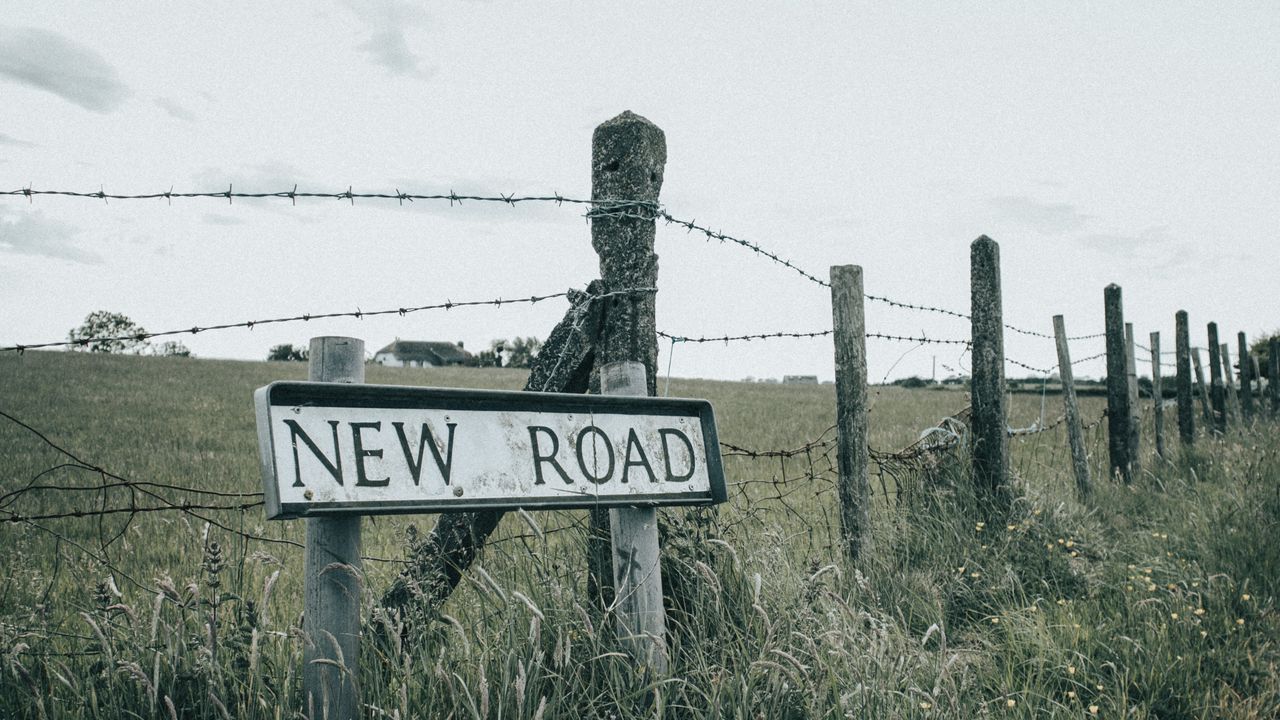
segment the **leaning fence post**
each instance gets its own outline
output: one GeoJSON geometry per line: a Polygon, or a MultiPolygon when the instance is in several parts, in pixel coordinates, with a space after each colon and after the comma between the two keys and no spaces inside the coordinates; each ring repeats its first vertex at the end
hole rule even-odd
{"type": "Polygon", "coordinates": [[[1091,493],[1090,473],[1087,460],[1087,453],[1083,437],[1076,395],[1074,385],[1073,371],[1063,315],[1054,315],[1053,322],[1058,360],[1059,375],[1062,386],[1064,405],[1064,411],[1077,488],[1078,497],[1083,502],[1087,500],[1091,493]]]}
{"type": "MultiPolygon", "coordinates": [[[[613,362],[638,361],[645,367],[647,395],[656,395],[657,361],[657,341],[655,329],[655,302],[658,262],[654,249],[656,210],[666,162],[666,143],[663,131],[644,117],[626,111],[596,127],[592,137],[592,200],[596,203],[591,212],[592,245],[598,255],[604,293],[620,293],[604,299],[604,317],[595,358],[596,369],[613,362]]],[[[606,606],[613,603],[609,521],[607,512],[592,510],[588,540],[588,593],[606,606]]]]}
{"type": "Polygon", "coordinates": [[[1214,414],[1210,406],[1210,391],[1209,386],[1205,381],[1202,363],[1198,347],[1191,350],[1199,398],[1206,427],[1209,432],[1215,432],[1214,414]]]}
{"type": "Polygon", "coordinates": [[[1229,422],[1237,422],[1241,419],[1239,398],[1233,374],[1229,343],[1221,343],[1220,352],[1223,374],[1225,403],[1229,422]]]}
{"type": "MultiPolygon", "coordinates": [[[[336,720],[353,720],[362,716],[358,683],[362,585],[360,515],[307,518],[304,567],[303,668],[304,713],[309,717],[336,720]]],[[[318,382],[363,383],[365,376],[364,340],[347,337],[315,337],[310,340],[308,380],[318,382]]]]}
{"type": "Polygon", "coordinates": [[[999,262],[999,245],[984,234],[971,244],[971,311],[972,359],[971,401],[972,409],[972,470],[978,495],[986,505],[988,513],[1000,513],[1007,509],[1012,498],[1008,480],[1008,433],[1004,363],[1002,301],[999,262]]]}
{"type": "Polygon", "coordinates": [[[1222,346],[1218,341],[1218,329],[1215,322],[1211,322],[1207,325],[1210,378],[1210,394],[1212,406],[1214,430],[1217,434],[1221,435],[1225,433],[1227,418],[1226,395],[1223,383],[1223,369],[1221,353],[1222,346]]]}
{"type": "Polygon", "coordinates": [[[1160,332],[1151,332],[1149,336],[1152,360],[1152,388],[1154,415],[1153,420],[1156,454],[1161,459],[1165,458],[1165,450],[1163,430],[1164,424],[1162,374],[1160,344],[1160,332]]]}
{"type": "Polygon", "coordinates": [[[1107,391],[1108,441],[1111,473],[1114,478],[1118,474],[1126,484],[1132,480],[1129,450],[1129,427],[1131,420],[1127,367],[1127,359],[1123,313],[1122,290],[1117,284],[1111,284],[1104,288],[1105,338],[1107,377],[1107,391]]]}
{"type": "Polygon", "coordinates": [[[1140,454],[1141,422],[1139,396],[1139,389],[1137,380],[1134,331],[1132,323],[1125,323],[1126,349],[1126,375],[1130,414],[1128,441],[1128,453],[1131,477],[1137,477],[1140,473],[1140,454]]]}
{"type": "Polygon", "coordinates": [[[1245,332],[1238,332],[1238,351],[1240,386],[1240,401],[1243,420],[1247,422],[1252,420],[1254,413],[1254,408],[1252,384],[1253,378],[1253,366],[1245,332]]]}
{"type": "Polygon", "coordinates": [[[1268,351],[1268,386],[1271,399],[1271,409],[1274,417],[1280,418],[1280,334],[1270,337],[1268,351]]]}
{"type": "Polygon", "coordinates": [[[1176,387],[1177,391],[1177,415],[1180,440],[1184,446],[1192,444],[1194,440],[1194,415],[1190,361],[1189,321],[1187,312],[1180,310],[1175,316],[1176,387]]]}
{"type": "MultiPolygon", "coordinates": [[[[615,593],[615,614],[620,642],[635,659],[659,675],[665,675],[668,670],[668,656],[663,598],[657,511],[655,507],[619,507],[610,509],[612,571],[615,593]]],[[[608,363],[600,368],[601,393],[606,395],[649,396],[644,365],[636,360],[608,363]]]]}
{"type": "Polygon", "coordinates": [[[869,537],[869,501],[870,497],[867,440],[867,372],[862,267],[854,265],[830,267],[835,364],[838,485],[841,527],[846,554],[850,560],[858,560],[869,537]]]}

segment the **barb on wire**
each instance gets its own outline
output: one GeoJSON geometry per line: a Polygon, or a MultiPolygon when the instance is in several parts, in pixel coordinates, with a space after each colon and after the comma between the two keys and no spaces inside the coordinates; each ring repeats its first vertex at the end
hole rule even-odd
{"type": "MultiPolygon", "coordinates": [[[[70,340],[20,344],[0,347],[0,352],[14,352],[21,353],[29,349],[56,347],[83,347],[97,342],[114,341],[143,341],[151,338],[239,328],[251,330],[255,327],[261,325],[340,318],[362,319],[366,317],[393,315],[402,315],[431,310],[450,310],[456,308],[483,306],[499,307],[515,304],[534,304],[540,301],[568,296],[570,291],[510,299],[497,298],[488,300],[466,301],[454,301],[416,306],[367,311],[360,310],[331,312],[262,319],[153,332],[144,332],[118,336],[99,336],[70,340]]],[[[607,292],[591,299],[601,299],[615,295],[656,292],[655,288],[637,288],[607,292]]]]}
{"type": "Polygon", "coordinates": [[[1057,369],[1057,365],[1047,369],[1033,366],[1012,358],[1006,357],[1005,361],[1011,364],[1033,372],[1045,375],[1048,375],[1057,369]]]}
{"type": "Polygon", "coordinates": [[[827,336],[832,334],[832,330],[810,332],[784,332],[762,333],[734,336],[694,337],[672,334],[662,331],[656,331],[657,335],[674,342],[697,343],[744,341],[775,338],[810,338],[827,336]]]}
{"type": "Polygon", "coordinates": [[[708,241],[717,240],[723,243],[728,242],[742,246],[774,262],[795,272],[810,281],[820,286],[830,287],[830,283],[819,278],[791,262],[764,248],[754,242],[735,237],[699,224],[694,220],[682,220],[674,217],[663,209],[657,209],[656,218],[660,218],[669,224],[685,227],[687,232],[698,232],[704,235],[708,241]]]}

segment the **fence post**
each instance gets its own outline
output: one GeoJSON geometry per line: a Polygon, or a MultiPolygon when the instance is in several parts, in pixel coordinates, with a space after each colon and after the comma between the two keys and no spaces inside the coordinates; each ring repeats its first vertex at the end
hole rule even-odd
{"type": "Polygon", "coordinates": [[[1223,372],[1225,403],[1229,422],[1237,422],[1241,419],[1239,398],[1233,374],[1229,343],[1222,343],[1220,349],[1221,360],[1223,372]]]}
{"type": "Polygon", "coordinates": [[[1247,423],[1252,420],[1254,413],[1254,408],[1252,384],[1254,375],[1253,371],[1252,356],[1249,349],[1245,332],[1237,332],[1240,387],[1240,401],[1243,420],[1247,423]]]}
{"type": "Polygon", "coordinates": [[[1199,391],[1199,396],[1202,412],[1206,427],[1209,432],[1214,432],[1214,417],[1210,406],[1209,387],[1205,381],[1202,363],[1198,348],[1193,348],[1191,352],[1195,372],[1196,380],[1199,391]]]}
{"type": "MultiPolygon", "coordinates": [[[[362,588],[360,515],[307,518],[304,565],[303,670],[304,713],[309,717],[333,720],[353,720],[362,716],[358,683],[362,588]]],[[[363,383],[365,376],[364,340],[347,337],[315,337],[310,340],[308,379],[315,382],[363,383]]]]}
{"type": "Polygon", "coordinates": [[[1054,315],[1053,322],[1058,360],[1059,375],[1062,386],[1065,416],[1078,496],[1082,503],[1087,501],[1091,494],[1091,481],[1074,384],[1073,371],[1063,315],[1054,315]]]}
{"type": "Polygon", "coordinates": [[[971,244],[971,314],[972,364],[971,397],[973,426],[971,435],[973,476],[979,498],[987,505],[986,511],[993,516],[1005,512],[1011,501],[1011,491],[1008,481],[1008,434],[1004,364],[1002,302],[998,244],[983,234],[971,244]]]}
{"type": "MultiPolygon", "coordinates": [[[[656,395],[657,361],[657,341],[655,329],[655,298],[658,266],[654,246],[656,230],[652,205],[617,205],[606,201],[623,200],[657,204],[662,183],[667,153],[664,132],[648,120],[627,110],[595,128],[592,138],[592,199],[599,203],[591,212],[592,245],[598,255],[604,292],[623,292],[605,299],[595,362],[596,369],[617,361],[641,361],[645,370],[647,395],[656,395]]],[[[599,510],[592,510],[588,538],[588,594],[606,606],[613,604],[609,514],[599,510]]]]}
{"type": "Polygon", "coordinates": [[[1134,329],[1132,323],[1125,323],[1126,351],[1126,382],[1129,399],[1130,419],[1128,426],[1128,453],[1131,477],[1135,478],[1140,475],[1140,450],[1141,428],[1139,390],[1137,379],[1134,329]]]}
{"type": "Polygon", "coordinates": [[[1156,454],[1159,459],[1165,459],[1163,398],[1162,375],[1160,344],[1160,332],[1151,332],[1149,336],[1152,360],[1152,388],[1154,415],[1153,419],[1156,454]]]}
{"type": "Polygon", "coordinates": [[[1218,330],[1216,322],[1210,322],[1207,327],[1210,374],[1210,395],[1212,407],[1214,432],[1220,435],[1225,433],[1227,419],[1226,398],[1223,382],[1223,376],[1221,352],[1222,345],[1218,342],[1218,330]]]}
{"type": "MultiPolygon", "coordinates": [[[[620,642],[635,659],[659,675],[665,675],[668,670],[668,657],[663,600],[657,511],[655,507],[620,507],[610,509],[612,571],[616,598],[615,616],[620,642]]],[[[606,395],[649,396],[644,365],[637,361],[622,361],[603,365],[600,369],[601,393],[606,395]]]]}
{"type": "Polygon", "coordinates": [[[1188,313],[1180,309],[1175,316],[1176,387],[1177,395],[1177,413],[1180,441],[1184,446],[1192,444],[1194,440],[1194,412],[1192,396],[1192,387],[1188,313]]]}
{"type": "Polygon", "coordinates": [[[1270,337],[1268,359],[1268,387],[1270,392],[1272,413],[1274,417],[1280,418],[1280,334],[1270,337]]]}
{"type": "Polygon", "coordinates": [[[830,267],[835,362],[838,486],[841,526],[846,554],[851,561],[857,561],[870,538],[869,501],[867,398],[867,372],[862,267],[854,265],[830,267]]]}
{"type": "Polygon", "coordinates": [[[1119,475],[1126,484],[1132,482],[1131,465],[1129,450],[1129,425],[1131,421],[1125,342],[1125,328],[1121,288],[1114,283],[1104,287],[1105,341],[1106,350],[1108,438],[1111,476],[1119,475]]]}

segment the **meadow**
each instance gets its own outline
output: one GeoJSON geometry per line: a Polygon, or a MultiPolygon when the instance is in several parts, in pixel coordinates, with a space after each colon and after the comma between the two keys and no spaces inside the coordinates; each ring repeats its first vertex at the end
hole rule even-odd
{"type": "MultiPolygon", "coordinates": [[[[872,477],[874,530],[866,557],[852,565],[837,551],[833,455],[828,442],[785,457],[726,456],[731,501],[715,510],[665,510],[664,556],[673,672],[657,677],[620,652],[608,618],[586,596],[585,512],[511,513],[440,614],[417,619],[405,633],[368,630],[360,670],[367,718],[432,718],[1263,718],[1280,716],[1280,649],[1275,606],[1280,577],[1280,450],[1273,421],[1180,448],[1168,415],[1170,458],[1151,455],[1150,410],[1144,406],[1147,429],[1143,476],[1129,488],[1105,479],[1105,423],[1087,432],[1096,494],[1087,506],[1076,500],[1064,428],[1010,439],[1018,500],[1004,523],[982,522],[970,493],[964,451],[940,454],[913,472],[872,477]]],[[[132,480],[225,493],[260,492],[251,391],[276,379],[306,379],[306,364],[30,352],[0,359],[0,410],[45,436],[0,417],[0,542],[5,551],[0,606],[0,718],[301,718],[302,521],[265,521],[261,508],[73,515],[191,498],[165,487],[113,487],[108,476],[75,466],[52,442],[88,464],[132,480]]],[[[794,449],[822,437],[834,421],[834,388],[675,379],[670,394],[713,401],[723,442],[752,450],[794,449]]],[[[895,451],[967,404],[963,391],[873,387],[871,447],[895,451]]],[[[370,610],[435,520],[418,515],[363,520],[365,606],[370,610]]],[[[368,368],[369,383],[518,389],[525,379],[520,370],[368,368]]],[[[1016,428],[1059,416],[1061,398],[1014,394],[1008,421],[1016,428]]],[[[1102,398],[1081,399],[1086,420],[1100,417],[1102,398]]],[[[233,504],[244,498],[200,495],[200,503],[233,504]]]]}

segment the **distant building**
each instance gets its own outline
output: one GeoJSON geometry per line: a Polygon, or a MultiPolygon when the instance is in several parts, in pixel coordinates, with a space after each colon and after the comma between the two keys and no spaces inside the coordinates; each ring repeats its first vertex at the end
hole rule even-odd
{"type": "Polygon", "coordinates": [[[816,375],[784,375],[782,381],[783,384],[808,384],[815,385],[819,383],[816,375]]]}
{"type": "Polygon", "coordinates": [[[373,363],[391,367],[429,367],[465,365],[470,363],[472,355],[464,349],[462,342],[410,341],[398,339],[375,353],[373,363]]]}

